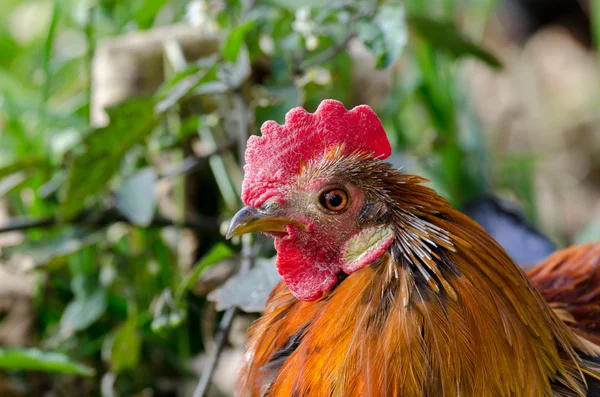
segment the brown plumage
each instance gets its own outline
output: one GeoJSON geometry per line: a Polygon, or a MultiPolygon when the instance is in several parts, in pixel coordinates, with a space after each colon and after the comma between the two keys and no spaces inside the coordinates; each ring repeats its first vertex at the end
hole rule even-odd
{"type": "Polygon", "coordinates": [[[572,247],[556,252],[541,264],[529,271],[528,275],[535,285],[541,292],[545,300],[558,312],[568,325],[586,338],[600,345],[600,241],[572,247]]]}
{"type": "MultiPolygon", "coordinates": [[[[244,201],[252,203],[233,219],[229,235],[261,230],[274,235],[279,253],[277,266],[284,279],[271,293],[265,313],[252,328],[237,391],[242,396],[502,396],[520,397],[555,396],[593,396],[600,373],[596,363],[600,348],[588,340],[590,329],[569,328],[563,320],[577,319],[578,310],[589,307],[588,294],[571,293],[559,283],[561,263],[532,270],[532,276],[557,310],[550,308],[532,282],[495,241],[475,222],[455,209],[431,189],[423,186],[423,178],[404,174],[366,152],[336,144],[303,158],[293,177],[263,184],[276,193],[247,195],[244,201]],[[341,190],[347,195],[347,205],[340,211],[323,210],[323,198],[341,190]],[[331,282],[332,271],[338,277],[331,282]]],[[[570,268],[569,279],[584,285],[596,264],[570,268]]],[[[251,163],[246,170],[250,174],[256,165],[251,163]]],[[[341,202],[337,196],[333,208],[341,202]]]]}

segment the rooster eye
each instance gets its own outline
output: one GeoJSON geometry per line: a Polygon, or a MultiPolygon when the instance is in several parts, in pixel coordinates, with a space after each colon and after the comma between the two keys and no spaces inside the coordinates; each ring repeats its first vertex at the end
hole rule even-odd
{"type": "Polygon", "coordinates": [[[348,197],[347,193],[343,190],[339,189],[334,189],[327,191],[323,192],[320,197],[320,204],[328,210],[338,212],[342,210],[347,206],[348,202],[348,197]]]}

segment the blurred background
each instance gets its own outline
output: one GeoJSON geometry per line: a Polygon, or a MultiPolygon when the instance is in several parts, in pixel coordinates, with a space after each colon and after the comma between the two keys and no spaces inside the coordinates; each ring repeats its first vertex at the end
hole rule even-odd
{"type": "Polygon", "coordinates": [[[231,396],[248,325],[258,316],[267,293],[278,277],[274,270],[272,242],[264,239],[224,241],[226,222],[240,205],[241,161],[246,140],[267,119],[282,121],[287,110],[300,104],[312,112],[323,98],[335,98],[350,106],[369,103],[380,116],[396,152],[390,161],[407,172],[427,176],[437,192],[493,230],[497,212],[510,221],[496,232],[499,241],[535,239],[536,252],[520,247],[508,251],[524,266],[535,263],[557,247],[600,239],[600,0],[412,0],[400,1],[232,0],[3,0],[0,6],[0,396],[231,396]]]}

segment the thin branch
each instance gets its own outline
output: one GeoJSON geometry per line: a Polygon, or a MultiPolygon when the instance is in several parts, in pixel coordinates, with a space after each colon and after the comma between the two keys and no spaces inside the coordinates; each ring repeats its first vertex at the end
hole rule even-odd
{"type": "Polygon", "coordinates": [[[214,372],[218,363],[219,358],[229,334],[233,320],[237,311],[237,307],[232,307],[226,311],[219,324],[219,326],[215,340],[215,346],[210,356],[208,366],[203,372],[200,380],[194,392],[193,397],[204,397],[211,381],[212,375],[214,372]]]}
{"type": "MultiPolygon", "coordinates": [[[[92,66],[95,47],[95,5],[93,1],[89,1],[85,3],[86,9],[86,16],[84,30],[86,46],[84,58],[85,62],[85,68],[88,72],[85,90],[87,104],[92,103],[92,66]]],[[[87,120],[89,124],[92,112],[87,112],[87,120]]]]}
{"type": "MultiPolygon", "coordinates": [[[[174,227],[194,229],[194,230],[214,234],[220,234],[221,224],[217,218],[195,215],[193,218],[189,218],[182,221],[172,220],[172,219],[159,216],[156,216],[148,227],[151,228],[174,227]]],[[[129,222],[123,217],[122,221],[129,222]]]]}
{"type": "Polygon", "coordinates": [[[314,66],[321,65],[333,58],[341,52],[346,49],[351,39],[355,37],[355,35],[353,32],[349,32],[344,38],[341,42],[337,43],[311,60],[306,61],[297,66],[296,71],[297,74],[302,74],[308,69],[314,66]]]}
{"type": "Polygon", "coordinates": [[[4,226],[0,227],[0,233],[5,233],[33,229],[54,227],[58,223],[56,217],[46,217],[38,219],[22,218],[18,218],[11,220],[4,226]]]}
{"type": "Polygon", "coordinates": [[[307,69],[315,66],[322,65],[333,58],[348,47],[349,42],[356,37],[354,29],[358,20],[362,18],[373,18],[377,11],[379,4],[379,0],[375,4],[359,12],[352,17],[347,26],[347,31],[345,36],[340,42],[336,43],[325,51],[313,58],[304,62],[296,64],[294,72],[299,75],[305,73],[307,69]]]}
{"type": "MultiPolygon", "coordinates": [[[[58,227],[66,224],[83,226],[100,229],[115,223],[124,222],[133,225],[126,217],[114,209],[110,209],[95,213],[83,212],[70,221],[62,223],[58,217],[54,216],[36,219],[26,218],[17,218],[0,227],[0,234],[9,232],[58,227]]],[[[181,221],[174,220],[157,215],[147,227],[150,228],[173,227],[188,228],[211,234],[220,234],[220,223],[218,219],[210,217],[204,217],[196,216],[192,218],[181,221]]]]}
{"type": "MultiPolygon", "coordinates": [[[[193,397],[205,397],[213,375],[226,342],[228,338],[233,321],[239,310],[237,307],[232,307],[226,310],[220,322],[215,339],[215,345],[210,355],[208,364],[203,372],[198,384],[194,392],[193,397]]],[[[246,272],[252,268],[256,260],[256,256],[259,251],[253,247],[249,234],[242,236],[242,257],[240,273],[246,272]]]]}

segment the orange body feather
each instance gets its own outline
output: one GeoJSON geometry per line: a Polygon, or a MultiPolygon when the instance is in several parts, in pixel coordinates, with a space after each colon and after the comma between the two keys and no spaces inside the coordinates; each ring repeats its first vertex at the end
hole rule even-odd
{"type": "MultiPolygon", "coordinates": [[[[598,302],[597,271],[599,252],[596,246],[590,264],[571,268],[564,278],[565,257],[579,254],[575,250],[556,256],[531,272],[533,283],[494,240],[476,223],[453,208],[432,190],[422,185],[420,178],[383,169],[369,171],[385,188],[402,216],[394,218],[394,226],[401,249],[398,254],[387,252],[369,266],[349,276],[316,302],[305,302],[295,299],[282,282],[271,293],[265,313],[252,328],[238,387],[239,394],[245,396],[525,396],[587,396],[587,379],[598,378],[598,368],[590,361],[599,354],[599,347],[585,339],[593,330],[573,324],[576,333],[562,321],[572,319],[582,322],[590,312],[597,313],[598,302]],[[545,302],[543,296],[555,306],[556,312],[545,302]],[[543,290],[540,295],[534,283],[543,290]]],[[[306,180],[333,167],[335,159],[321,163],[319,171],[307,166],[302,170],[306,180]]]]}

